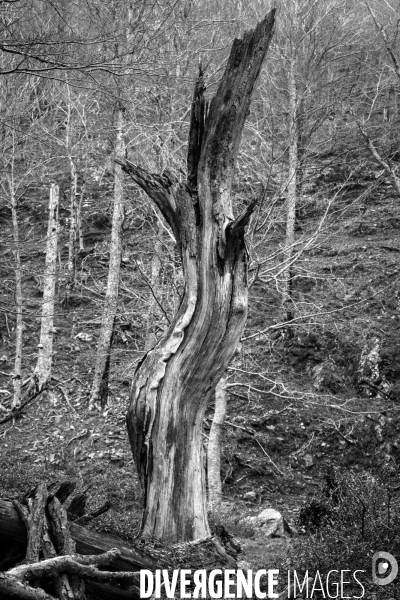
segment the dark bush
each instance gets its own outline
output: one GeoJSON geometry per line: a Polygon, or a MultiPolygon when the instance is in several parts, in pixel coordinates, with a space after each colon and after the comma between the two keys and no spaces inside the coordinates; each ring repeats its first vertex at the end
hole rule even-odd
{"type": "MultiPolygon", "coordinates": [[[[385,599],[399,598],[400,582],[399,576],[393,583],[384,587],[372,584],[372,556],[379,551],[389,552],[400,561],[400,487],[394,483],[392,478],[386,477],[384,473],[380,476],[373,476],[369,473],[357,474],[350,471],[342,472],[330,470],[326,478],[326,485],[319,495],[311,499],[302,509],[299,516],[299,526],[306,535],[299,538],[294,543],[290,558],[291,568],[302,574],[308,569],[311,576],[317,569],[322,576],[333,570],[366,571],[359,577],[366,589],[366,597],[385,599]],[[376,596],[369,596],[370,592],[376,596]]],[[[359,596],[360,589],[353,591],[359,596]]]]}

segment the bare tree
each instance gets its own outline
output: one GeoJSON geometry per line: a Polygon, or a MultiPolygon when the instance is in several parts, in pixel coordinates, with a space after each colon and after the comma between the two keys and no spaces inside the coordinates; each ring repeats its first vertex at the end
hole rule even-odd
{"type": "MultiPolygon", "coordinates": [[[[288,169],[286,221],[286,235],[283,262],[285,267],[282,274],[282,303],[284,314],[284,318],[290,321],[294,318],[291,289],[292,281],[292,257],[295,241],[296,210],[298,203],[298,188],[299,152],[298,153],[299,137],[299,125],[297,89],[295,75],[295,60],[293,56],[289,59],[288,80],[289,102],[289,136],[288,169]]],[[[297,11],[297,6],[294,6],[294,11],[297,11]]]]}
{"type": "Polygon", "coordinates": [[[45,266],[41,323],[41,328],[39,348],[37,365],[34,374],[37,380],[37,385],[40,390],[49,380],[51,375],[53,346],[53,336],[55,293],[56,271],[58,236],[59,223],[58,219],[59,205],[59,187],[53,183],[50,189],[49,211],[47,237],[45,266]]]}
{"type": "Polygon", "coordinates": [[[124,193],[122,168],[119,163],[125,155],[124,128],[124,110],[122,106],[118,106],[117,113],[117,130],[115,152],[116,162],[114,168],[114,200],[111,237],[109,268],[106,293],[94,372],[94,376],[91,389],[89,403],[89,411],[99,404],[104,406],[108,397],[108,375],[111,349],[115,318],[117,310],[119,289],[119,278],[122,253],[122,227],[124,219],[124,193]]]}
{"type": "Polygon", "coordinates": [[[66,117],[66,124],[65,147],[70,169],[70,207],[69,230],[68,257],[67,270],[68,268],[67,295],[75,289],[76,281],[76,247],[78,228],[78,205],[79,201],[78,194],[78,176],[75,159],[73,155],[72,143],[72,134],[73,130],[72,123],[72,110],[73,110],[70,85],[66,76],[66,92],[67,96],[66,117]]]}
{"type": "Polygon", "coordinates": [[[361,103],[364,109],[362,116],[355,115],[357,126],[368,150],[375,163],[380,167],[391,183],[397,196],[400,196],[400,178],[397,162],[394,158],[398,152],[398,145],[396,137],[393,137],[394,129],[398,127],[397,116],[397,96],[400,79],[400,59],[399,52],[396,46],[398,37],[400,20],[399,8],[396,3],[386,2],[381,6],[373,7],[368,0],[363,0],[376,31],[378,39],[384,48],[387,60],[387,65],[383,57],[379,60],[378,67],[367,72],[363,91],[363,95],[370,100],[366,105],[365,101],[361,103]],[[383,14],[379,17],[377,12],[380,8],[383,14]],[[386,25],[383,24],[382,19],[386,19],[386,25]],[[393,32],[389,31],[392,24],[393,32]],[[379,118],[383,114],[383,119],[379,118]]]}
{"type": "Polygon", "coordinates": [[[203,77],[201,69],[195,89],[190,122],[186,184],[167,171],[157,176],[128,161],[120,161],[126,171],[146,192],[161,211],[173,232],[181,253],[185,278],[185,293],[181,305],[166,334],[151,351],[147,353],[135,372],[127,421],[129,436],[143,494],[144,513],[142,532],[173,541],[180,541],[206,537],[209,533],[202,445],[202,425],[205,409],[234,352],[243,330],[247,312],[247,252],[244,240],[244,230],[255,207],[254,201],[238,217],[234,218],[231,196],[231,183],[242,131],[248,112],[252,93],[272,36],[275,13],[274,9],[254,30],[234,42],[223,78],[206,114],[203,77]]]}
{"type": "Polygon", "coordinates": [[[13,380],[14,395],[12,404],[13,408],[19,408],[21,401],[22,379],[22,352],[23,330],[23,307],[22,284],[22,268],[20,248],[20,240],[18,216],[18,199],[16,190],[14,169],[15,165],[14,161],[15,151],[15,136],[12,134],[12,155],[10,169],[8,176],[9,195],[12,215],[15,273],[15,309],[16,315],[15,334],[16,338],[15,345],[15,354],[13,380]]]}

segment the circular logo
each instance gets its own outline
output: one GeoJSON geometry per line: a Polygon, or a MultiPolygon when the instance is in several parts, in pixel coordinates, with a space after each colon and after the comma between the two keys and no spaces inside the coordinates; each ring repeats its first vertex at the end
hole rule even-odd
{"type": "Polygon", "coordinates": [[[382,552],[375,553],[372,559],[372,578],[374,583],[381,586],[384,586],[392,583],[398,574],[398,563],[394,556],[387,552],[380,551],[382,552]]]}

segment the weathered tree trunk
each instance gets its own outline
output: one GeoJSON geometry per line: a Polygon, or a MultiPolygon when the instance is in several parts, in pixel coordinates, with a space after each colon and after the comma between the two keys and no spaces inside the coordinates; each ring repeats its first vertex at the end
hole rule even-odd
{"type": "Polygon", "coordinates": [[[120,162],[126,171],[147,193],[161,211],[173,232],[181,253],[185,282],[185,293],[180,307],[166,334],[151,351],[147,353],[135,372],[127,418],[129,437],[143,493],[144,510],[142,532],[173,542],[204,538],[209,535],[202,435],[202,425],[205,409],[234,352],[243,330],[247,314],[247,254],[244,238],[244,229],[255,206],[255,201],[236,219],[233,214],[231,196],[232,177],[242,132],[249,108],[252,93],[272,36],[275,10],[253,30],[234,42],[224,75],[207,111],[205,106],[203,78],[201,70],[195,89],[191,117],[187,162],[188,172],[186,185],[167,171],[160,176],[152,174],[126,160],[120,162]]]}
{"type": "Polygon", "coordinates": [[[146,329],[144,349],[147,353],[157,342],[156,331],[156,325],[155,318],[157,314],[157,302],[156,302],[158,286],[160,280],[161,262],[160,255],[161,257],[161,244],[160,240],[163,230],[160,224],[158,224],[157,235],[152,258],[150,284],[151,288],[149,296],[149,307],[146,319],[146,329]]]}
{"type": "Polygon", "coordinates": [[[47,238],[44,280],[40,339],[38,359],[35,371],[39,388],[40,390],[46,383],[50,379],[52,363],[54,314],[56,269],[58,237],[58,231],[59,189],[57,185],[53,184],[50,190],[49,212],[47,238]]]}
{"type": "Polygon", "coordinates": [[[9,179],[9,185],[11,205],[13,231],[15,276],[15,311],[16,315],[15,336],[15,355],[13,381],[14,392],[12,406],[14,408],[19,408],[21,404],[22,380],[22,350],[23,328],[23,307],[22,284],[22,269],[20,251],[19,226],[17,208],[18,202],[15,191],[14,172],[13,162],[9,179]]]}
{"type": "Polygon", "coordinates": [[[227,401],[226,376],[221,378],[216,387],[215,394],[215,410],[209,436],[207,451],[207,467],[208,489],[208,495],[209,507],[217,506],[221,502],[222,496],[221,469],[221,449],[223,429],[226,417],[227,409],[227,401]]]}
{"type": "Polygon", "coordinates": [[[290,321],[294,318],[294,308],[292,294],[292,259],[295,240],[296,211],[297,205],[298,167],[299,160],[298,151],[297,95],[295,72],[295,58],[290,59],[288,79],[289,101],[289,117],[290,121],[289,140],[289,162],[287,192],[286,233],[284,255],[284,267],[282,283],[282,307],[285,320],[290,321]]]}
{"type": "MultiPolygon", "coordinates": [[[[109,365],[111,346],[114,324],[117,309],[119,289],[119,279],[122,251],[122,228],[124,217],[124,203],[123,174],[121,166],[116,162],[114,169],[114,200],[108,277],[106,294],[99,339],[94,374],[89,403],[90,410],[99,404],[105,405],[108,395],[108,378],[107,365],[109,365]]],[[[123,134],[124,118],[123,109],[121,105],[117,112],[117,135],[115,151],[116,161],[121,160],[125,153],[125,147],[123,134]]]]}

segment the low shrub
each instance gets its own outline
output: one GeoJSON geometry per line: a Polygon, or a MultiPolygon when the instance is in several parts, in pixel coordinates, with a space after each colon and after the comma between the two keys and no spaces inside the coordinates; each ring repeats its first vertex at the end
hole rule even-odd
{"type": "MultiPolygon", "coordinates": [[[[290,567],[303,575],[308,569],[311,576],[317,571],[324,576],[331,570],[354,572],[358,570],[364,571],[359,577],[366,589],[364,597],[379,598],[397,598],[400,587],[400,576],[392,583],[384,587],[372,583],[372,557],[379,551],[389,552],[400,562],[400,492],[388,477],[374,476],[368,473],[360,474],[330,470],[327,476],[327,484],[320,495],[310,499],[300,512],[298,526],[306,535],[295,540],[290,556],[290,567]]],[[[320,596],[316,595],[312,598],[328,597],[321,592],[320,596]]],[[[390,569],[382,575],[390,574],[390,569]]]]}

